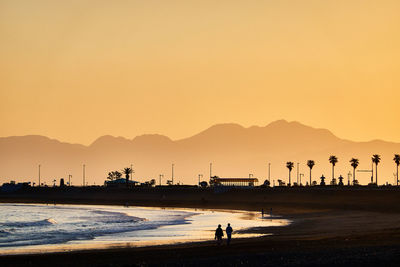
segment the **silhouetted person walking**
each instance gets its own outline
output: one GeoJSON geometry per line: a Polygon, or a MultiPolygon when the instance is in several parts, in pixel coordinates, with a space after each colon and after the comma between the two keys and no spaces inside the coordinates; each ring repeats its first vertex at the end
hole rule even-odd
{"type": "Polygon", "coordinates": [[[233,231],[232,226],[231,228],[230,223],[228,223],[228,225],[226,229],[227,239],[227,245],[230,245],[231,240],[231,236],[233,231]]]}
{"type": "Polygon", "coordinates": [[[217,244],[220,245],[222,241],[222,238],[224,234],[223,235],[223,231],[220,224],[219,223],[217,230],[216,228],[215,237],[216,241],[217,239],[217,244]]]}

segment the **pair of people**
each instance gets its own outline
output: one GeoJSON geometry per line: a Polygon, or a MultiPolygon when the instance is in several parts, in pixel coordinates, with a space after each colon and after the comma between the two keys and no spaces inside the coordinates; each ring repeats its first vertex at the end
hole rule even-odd
{"type": "MultiPolygon", "coordinates": [[[[220,224],[219,223],[217,230],[216,228],[215,236],[215,240],[217,240],[217,244],[220,245],[222,242],[222,238],[224,235],[223,231],[220,224]]],[[[227,245],[230,245],[231,240],[231,236],[233,231],[232,226],[231,228],[230,223],[228,223],[228,224],[225,231],[227,236],[227,245]]]]}

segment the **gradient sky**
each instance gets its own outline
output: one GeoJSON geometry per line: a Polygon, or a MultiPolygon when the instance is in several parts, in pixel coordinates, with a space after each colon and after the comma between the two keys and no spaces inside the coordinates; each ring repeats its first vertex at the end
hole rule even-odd
{"type": "Polygon", "coordinates": [[[355,140],[383,139],[400,142],[399,103],[400,97],[400,1],[368,0],[284,1],[214,1],[165,1],[161,0],[131,1],[51,1],[0,0],[0,136],[39,134],[70,142],[89,144],[99,136],[107,134],[131,138],[142,133],[161,133],[176,139],[186,137],[217,123],[236,122],[245,126],[264,125],[276,119],[296,120],[312,126],[327,128],[340,137],[355,140]]]}

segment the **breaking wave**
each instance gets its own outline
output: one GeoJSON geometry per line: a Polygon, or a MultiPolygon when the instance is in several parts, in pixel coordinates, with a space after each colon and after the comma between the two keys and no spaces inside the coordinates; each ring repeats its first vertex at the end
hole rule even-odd
{"type": "Polygon", "coordinates": [[[0,248],[15,247],[38,245],[66,243],[72,241],[87,240],[91,240],[97,237],[116,234],[122,234],[136,231],[154,229],[168,225],[189,224],[188,217],[192,216],[196,213],[181,211],[168,212],[162,211],[148,211],[144,212],[139,209],[130,209],[131,213],[137,211],[141,217],[131,215],[125,212],[83,207],[55,207],[35,205],[29,206],[19,205],[13,205],[14,213],[5,209],[0,209],[0,244],[0,248]],[[13,214],[18,214],[18,219],[24,218],[24,220],[13,219],[13,214]],[[37,220],[36,218],[41,216],[45,216],[48,218],[37,220]],[[4,221],[1,218],[10,218],[4,221]]]}
{"type": "MultiPolygon", "coordinates": [[[[41,220],[35,221],[28,221],[14,222],[4,223],[0,224],[0,226],[7,227],[17,227],[21,228],[26,227],[32,227],[45,226],[50,225],[57,224],[56,220],[52,219],[54,218],[50,218],[48,219],[41,220]]],[[[0,232],[1,234],[1,230],[0,232]]]]}

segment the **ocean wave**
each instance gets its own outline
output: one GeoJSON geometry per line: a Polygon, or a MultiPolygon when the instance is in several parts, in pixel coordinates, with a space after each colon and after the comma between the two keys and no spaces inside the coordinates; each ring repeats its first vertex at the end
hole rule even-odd
{"type": "MultiPolygon", "coordinates": [[[[102,236],[113,235],[118,235],[130,232],[131,236],[136,231],[142,231],[151,230],[170,225],[190,224],[190,217],[199,213],[180,211],[165,211],[147,210],[138,208],[126,210],[130,213],[136,212],[140,217],[131,215],[121,210],[108,210],[97,208],[64,208],[41,206],[36,206],[38,214],[51,217],[43,220],[4,222],[0,223],[0,247],[15,247],[52,244],[60,244],[72,241],[77,241],[92,240],[102,236]]],[[[28,206],[15,206],[16,211],[20,214],[25,214],[28,218],[32,209],[28,206]]],[[[6,216],[11,213],[4,213],[6,216]]]]}
{"type": "Polygon", "coordinates": [[[95,218],[96,222],[103,223],[134,223],[140,221],[144,221],[147,219],[134,216],[132,216],[126,213],[120,212],[115,212],[100,210],[91,210],[90,212],[97,215],[101,215],[100,216],[90,217],[89,216],[79,217],[82,219],[88,219],[90,220],[95,218]]]}
{"type": "Polygon", "coordinates": [[[11,233],[5,230],[0,230],[0,237],[5,237],[9,235],[11,233]]]}
{"type": "Polygon", "coordinates": [[[47,231],[42,228],[35,228],[39,230],[23,234],[17,233],[10,236],[0,236],[0,247],[14,247],[38,245],[66,243],[70,241],[75,241],[92,240],[97,237],[136,231],[157,229],[159,227],[167,224],[159,222],[157,222],[150,224],[134,224],[130,223],[124,224],[107,224],[97,225],[93,224],[89,225],[75,225],[75,229],[61,230],[57,229],[52,231],[47,231]]]}
{"type": "Polygon", "coordinates": [[[57,224],[57,222],[56,220],[52,218],[48,218],[48,219],[33,221],[22,221],[1,223],[0,226],[6,227],[17,228],[30,227],[45,226],[57,224]]]}

